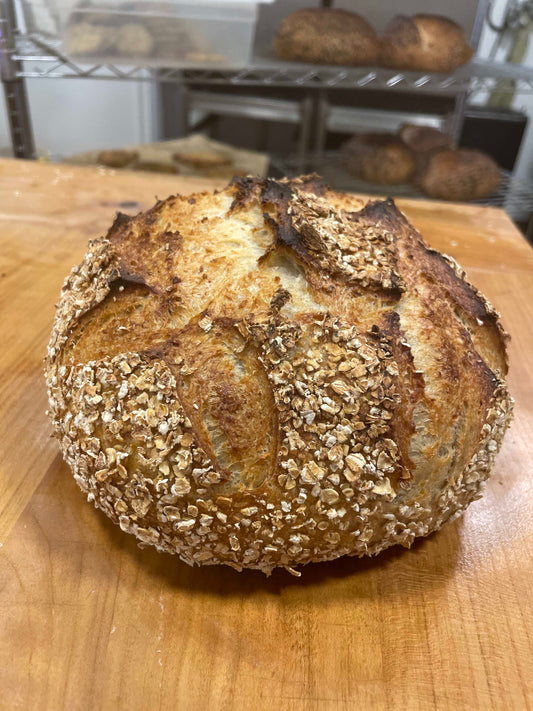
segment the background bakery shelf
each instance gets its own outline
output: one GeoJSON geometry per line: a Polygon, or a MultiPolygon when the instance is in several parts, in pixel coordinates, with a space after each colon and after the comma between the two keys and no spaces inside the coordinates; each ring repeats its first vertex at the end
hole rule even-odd
{"type": "MultiPolygon", "coordinates": [[[[345,170],[339,158],[338,152],[333,151],[318,155],[310,156],[308,160],[303,164],[298,156],[291,156],[287,158],[277,157],[272,158],[271,165],[279,174],[294,177],[302,173],[315,172],[322,176],[327,184],[336,190],[369,195],[402,197],[407,198],[423,198],[427,197],[410,185],[406,184],[390,185],[378,185],[368,183],[353,176],[345,170]]],[[[533,211],[533,182],[520,180],[515,177],[509,171],[501,170],[502,178],[498,191],[489,197],[470,203],[485,206],[502,207],[516,222],[525,221],[533,211]]]]}
{"type": "Polygon", "coordinates": [[[16,74],[17,78],[76,78],[85,77],[107,79],[122,79],[146,81],[199,83],[203,85],[227,85],[280,87],[368,89],[422,92],[452,96],[460,92],[494,91],[514,91],[520,93],[533,93],[533,68],[476,60],[449,75],[407,71],[402,72],[384,68],[326,66],[284,62],[268,56],[256,56],[250,65],[242,69],[181,69],[147,64],[131,66],[126,65],[82,63],[73,60],[61,51],[60,42],[37,36],[18,36],[12,55],[13,60],[19,64],[16,74]]]}

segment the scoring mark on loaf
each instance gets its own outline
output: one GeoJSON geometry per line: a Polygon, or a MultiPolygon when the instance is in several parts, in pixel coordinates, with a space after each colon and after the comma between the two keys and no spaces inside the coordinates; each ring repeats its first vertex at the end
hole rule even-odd
{"type": "Polygon", "coordinates": [[[277,463],[277,416],[272,390],[265,371],[258,359],[258,353],[254,344],[239,333],[235,323],[229,320],[212,321],[206,313],[202,318],[180,331],[173,340],[154,353],[163,358],[177,378],[177,391],[184,410],[192,423],[196,438],[216,469],[220,471],[224,482],[218,489],[225,492],[256,488],[268,477],[272,477],[277,463]]]}

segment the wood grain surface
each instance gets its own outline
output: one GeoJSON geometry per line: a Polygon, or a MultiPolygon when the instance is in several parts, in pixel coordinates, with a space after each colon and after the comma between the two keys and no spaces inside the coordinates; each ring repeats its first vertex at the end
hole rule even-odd
{"type": "Polygon", "coordinates": [[[61,283],[72,265],[80,261],[88,239],[107,230],[115,211],[135,212],[174,192],[186,193],[215,185],[206,181],[4,160],[0,164],[0,546],[0,709],[51,709],[141,709],[290,709],[533,709],[533,474],[531,465],[533,433],[533,252],[501,210],[427,202],[399,201],[401,207],[431,245],[456,257],[499,310],[512,337],[510,387],[516,401],[516,415],[483,498],[473,504],[462,518],[407,551],[395,549],[368,560],[345,559],[304,568],[301,580],[279,571],[269,579],[256,572],[237,573],[228,568],[191,569],[172,556],[138,548],[135,541],[87,504],[59,455],[47,418],[42,360],[61,283]]]}

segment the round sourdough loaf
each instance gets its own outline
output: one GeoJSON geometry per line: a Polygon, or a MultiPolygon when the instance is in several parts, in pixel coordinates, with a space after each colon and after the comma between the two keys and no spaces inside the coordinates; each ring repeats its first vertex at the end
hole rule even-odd
{"type": "Polygon", "coordinates": [[[391,200],[367,203],[326,189],[313,175],[290,181],[240,178],[218,193],[170,197],[134,218],[119,214],[107,235],[90,243],[85,259],[68,276],[60,298],[45,365],[52,422],[64,456],[86,496],[125,531],[192,564],[221,564],[269,572],[278,565],[295,572],[295,566],[350,555],[375,554],[394,544],[410,546],[415,537],[430,534],[476,499],[493,463],[511,416],[512,403],[503,379],[506,373],[505,336],[494,309],[468,281],[457,263],[428,247],[391,200]]]}

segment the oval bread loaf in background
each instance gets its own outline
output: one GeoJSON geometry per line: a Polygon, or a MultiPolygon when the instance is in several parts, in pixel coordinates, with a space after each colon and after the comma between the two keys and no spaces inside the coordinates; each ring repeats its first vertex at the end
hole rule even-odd
{"type": "Polygon", "coordinates": [[[415,178],[418,187],[427,195],[436,199],[460,201],[467,201],[485,198],[495,193],[498,189],[501,182],[501,172],[497,164],[489,155],[477,150],[463,148],[455,150],[443,150],[427,156],[426,160],[421,162],[421,166],[415,178]]]}
{"type": "Polygon", "coordinates": [[[313,175],[288,182],[240,177],[219,193],[169,197],[135,218],[119,215],[106,236],[91,242],[83,262],[67,277],[59,302],[45,366],[51,417],[63,455],[88,499],[139,541],[176,554],[188,564],[218,564],[269,571],[350,555],[375,554],[392,545],[410,546],[415,538],[438,529],[480,495],[481,484],[489,474],[511,416],[512,404],[504,380],[507,369],[504,331],[495,312],[454,261],[429,248],[392,201],[364,202],[326,189],[313,175]]]}
{"type": "Polygon", "coordinates": [[[432,72],[452,72],[471,59],[473,52],[467,41],[463,29],[451,19],[436,15],[417,14],[413,16],[397,15],[390,22],[383,33],[381,58],[384,66],[410,70],[418,70],[432,72]]]}
{"type": "Polygon", "coordinates": [[[273,47],[278,57],[283,60],[324,64],[356,66],[378,64],[380,52],[380,42],[374,30],[364,18],[357,14],[340,8],[307,8],[294,11],[284,18],[277,29],[273,47]]]}
{"type": "Polygon", "coordinates": [[[411,151],[397,135],[388,133],[359,133],[353,135],[343,146],[341,152],[341,158],[348,172],[369,183],[382,184],[395,184],[407,182],[413,175],[415,168],[415,161],[411,151]]]}

